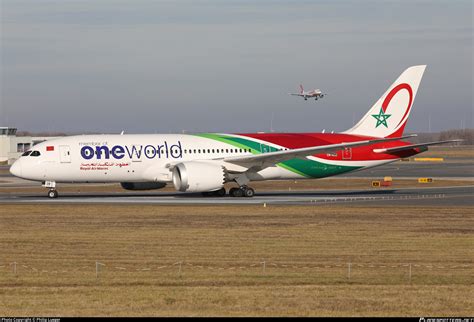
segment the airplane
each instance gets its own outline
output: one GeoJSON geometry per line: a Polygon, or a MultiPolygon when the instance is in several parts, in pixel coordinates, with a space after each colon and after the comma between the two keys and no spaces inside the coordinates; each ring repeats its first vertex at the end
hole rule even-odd
{"type": "Polygon", "coordinates": [[[387,164],[428,150],[428,146],[459,141],[452,140],[413,144],[405,140],[413,136],[403,134],[426,64],[407,68],[371,108],[360,121],[351,128],[341,133],[252,133],[236,134],[214,133],[184,134],[112,134],[71,136],[42,142],[23,154],[10,168],[10,172],[17,177],[41,182],[48,190],[48,198],[58,198],[56,185],[62,183],[120,183],[123,188],[129,190],[140,190],[159,189],[172,184],[178,192],[201,193],[208,196],[224,196],[228,194],[223,185],[230,182],[236,184],[227,192],[231,197],[253,197],[256,191],[248,185],[253,181],[311,178],[316,179],[352,172],[387,164]]]}
{"type": "Polygon", "coordinates": [[[317,89],[309,91],[306,92],[301,84],[300,85],[300,92],[298,93],[288,93],[289,95],[300,96],[304,98],[304,100],[307,100],[309,98],[315,98],[315,100],[318,100],[318,98],[323,98],[325,94],[324,95],[320,89],[317,89]]]}

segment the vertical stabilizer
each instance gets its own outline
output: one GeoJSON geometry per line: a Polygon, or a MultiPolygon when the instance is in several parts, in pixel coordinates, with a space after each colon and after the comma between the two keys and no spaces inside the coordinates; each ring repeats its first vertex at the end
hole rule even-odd
{"type": "Polygon", "coordinates": [[[354,126],[350,129],[343,133],[371,136],[376,137],[393,137],[402,136],[408,118],[422,77],[427,65],[420,65],[407,68],[384,94],[371,108],[365,116],[354,126]]]}

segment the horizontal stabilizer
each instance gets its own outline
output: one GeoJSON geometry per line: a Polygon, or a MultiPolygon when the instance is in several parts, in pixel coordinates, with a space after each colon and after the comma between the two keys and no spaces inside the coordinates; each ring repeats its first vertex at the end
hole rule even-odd
{"type": "Polygon", "coordinates": [[[448,143],[462,142],[464,140],[457,139],[456,140],[452,140],[440,141],[423,143],[403,146],[391,148],[376,149],[372,150],[376,153],[393,153],[412,149],[414,148],[427,147],[431,145],[437,145],[441,144],[448,143]]]}

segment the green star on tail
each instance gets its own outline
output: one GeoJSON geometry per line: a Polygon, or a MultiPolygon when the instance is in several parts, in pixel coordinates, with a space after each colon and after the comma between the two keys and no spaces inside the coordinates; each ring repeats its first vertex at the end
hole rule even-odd
{"type": "Polygon", "coordinates": [[[385,114],[382,108],[381,107],[379,114],[372,114],[372,118],[373,116],[377,121],[375,128],[376,126],[376,129],[379,125],[383,124],[386,128],[388,128],[387,119],[392,115],[390,114],[385,114]]]}

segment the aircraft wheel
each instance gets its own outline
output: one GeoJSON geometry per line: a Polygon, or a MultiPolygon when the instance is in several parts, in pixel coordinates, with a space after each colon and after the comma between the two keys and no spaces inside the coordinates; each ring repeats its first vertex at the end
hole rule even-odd
{"type": "Polygon", "coordinates": [[[58,197],[58,193],[57,190],[51,189],[50,191],[49,189],[48,196],[49,198],[53,199],[58,197]]]}
{"type": "Polygon", "coordinates": [[[234,193],[235,197],[242,197],[244,195],[244,191],[243,190],[239,188],[240,189],[236,189],[234,193]]]}
{"type": "Polygon", "coordinates": [[[232,188],[229,192],[232,197],[242,197],[244,194],[243,190],[239,188],[232,188]]]}
{"type": "Polygon", "coordinates": [[[255,193],[254,189],[253,189],[249,187],[248,186],[245,190],[244,188],[244,196],[247,197],[252,197],[256,194],[255,193]]]}
{"type": "Polygon", "coordinates": [[[229,196],[234,197],[235,197],[235,190],[239,189],[237,188],[230,188],[229,192],[229,196]]]}
{"type": "Polygon", "coordinates": [[[220,197],[224,197],[226,194],[226,189],[224,188],[222,188],[216,191],[215,192],[216,196],[220,197]]]}

